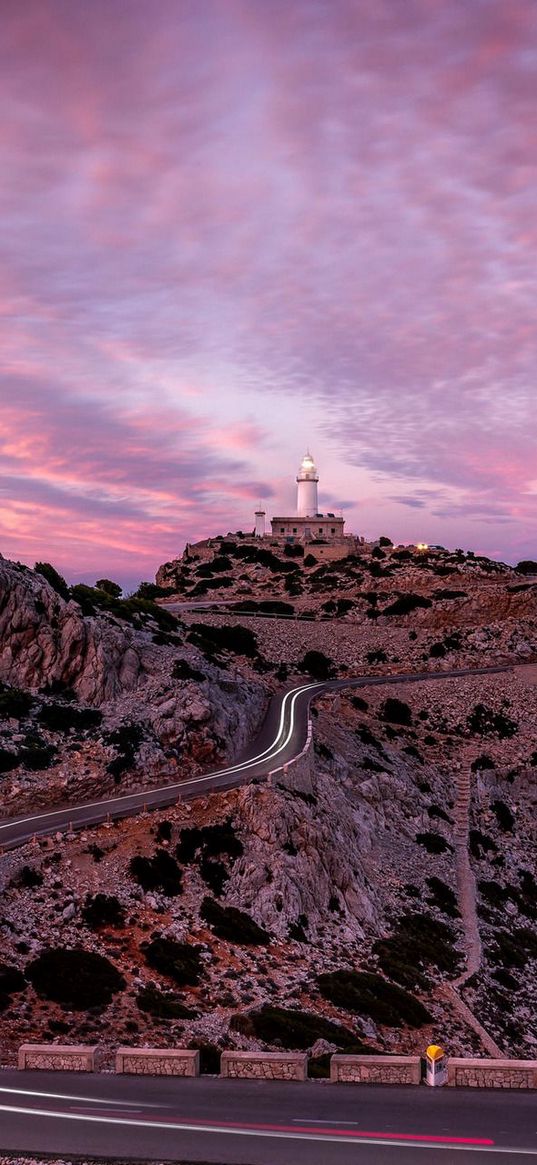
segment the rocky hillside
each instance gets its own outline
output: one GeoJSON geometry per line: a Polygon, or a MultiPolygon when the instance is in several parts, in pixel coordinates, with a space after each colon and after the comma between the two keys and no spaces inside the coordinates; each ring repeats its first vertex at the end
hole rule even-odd
{"type": "MultiPolygon", "coordinates": [[[[286,570],[234,558],[228,546],[225,571],[235,595],[248,584],[249,614],[183,612],[138,600],[110,602],[89,587],[60,596],[46,580],[4,562],[8,589],[16,584],[24,614],[19,625],[37,628],[18,649],[9,624],[3,624],[3,789],[17,806],[19,797],[57,799],[60,787],[81,797],[108,783],[139,784],[168,768],[185,774],[237,749],[258,722],[268,695],[280,682],[315,675],[431,670],[505,662],[515,665],[499,674],[376,687],[323,696],[313,710],[315,753],[310,787],[254,784],[162,812],[38,843],[2,857],[3,910],[0,991],[5,1046],[11,1051],[25,1038],[97,1040],[109,1049],[120,1043],[191,1043],[202,1048],[203,1070],[212,1071],[221,1047],[301,1047],[312,1051],[312,1072],[323,1074],[330,1049],[420,1050],[433,1038],[447,1043],[453,1052],[536,1054],[531,1018],[537,1001],[537,852],[535,788],[537,769],[537,616],[534,584],[507,568],[448,555],[397,559],[389,548],[326,569],[302,564],[291,618],[271,618],[250,604],[291,602],[286,570]],[[115,662],[113,696],[83,690],[87,654],[63,652],[69,620],[80,627],[77,642],[101,644],[115,662]],[[50,679],[29,649],[36,638],[58,669],[50,679]],[[121,652],[129,650],[140,660],[136,675],[121,670],[121,652]],[[29,767],[28,749],[49,753],[49,767],[29,767]]],[[[192,548],[186,574],[198,569],[192,548]]]]}
{"type": "Polygon", "coordinates": [[[56,573],[49,573],[54,585],[38,572],[2,559],[0,567],[0,774],[4,812],[14,812],[44,804],[92,797],[112,789],[141,787],[165,776],[176,780],[235,755],[250,738],[262,718],[266,697],[259,683],[243,681],[238,688],[231,672],[208,660],[185,639],[185,630],[175,616],[145,599],[118,600],[95,588],[76,586],[70,591],[56,573]]]}

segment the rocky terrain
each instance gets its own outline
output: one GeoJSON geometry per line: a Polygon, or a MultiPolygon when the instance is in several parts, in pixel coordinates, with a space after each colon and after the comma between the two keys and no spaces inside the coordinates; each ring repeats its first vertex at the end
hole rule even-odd
{"type": "MultiPolygon", "coordinates": [[[[202,1048],[202,1070],[212,1071],[222,1048],[288,1047],[311,1051],[313,1073],[324,1074],[330,1049],[421,1050],[431,1038],[447,1044],[453,1054],[491,1051],[534,1057],[537,983],[535,783],[537,758],[537,600],[532,575],[483,560],[439,551],[400,557],[389,547],[365,548],[358,561],[303,565],[291,572],[233,556],[229,537],[199,554],[202,565],[223,559],[232,564],[201,578],[230,577],[234,603],[289,603],[291,611],[186,612],[142,598],[109,604],[89,587],[62,595],[41,575],[2,561],[1,613],[2,791],[6,814],[16,806],[87,797],[109,786],[134,787],[171,771],[181,776],[235,754],[260,721],[268,696],[284,679],[509,664],[503,673],[325,694],[313,708],[315,754],[311,790],[300,792],[285,783],[255,784],[75,835],[57,835],[1,857],[3,1060],[26,1038],[98,1042],[109,1052],[119,1044],[190,1044],[202,1048]],[[49,763],[32,769],[27,751],[46,751],[49,763]]],[[[196,547],[175,569],[173,598],[195,590],[196,547]]],[[[299,562],[280,553],[279,564],[299,562]]],[[[252,556],[256,548],[235,538],[252,556]]]]}

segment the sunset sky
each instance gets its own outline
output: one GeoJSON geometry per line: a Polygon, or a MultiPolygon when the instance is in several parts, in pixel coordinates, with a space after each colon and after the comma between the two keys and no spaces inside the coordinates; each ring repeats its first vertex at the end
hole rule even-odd
{"type": "Polygon", "coordinates": [[[131,587],[198,537],[253,526],[253,510],[262,498],[269,513],[293,508],[297,467],[308,444],[319,465],[321,508],[342,508],[352,532],[462,546],[510,561],[537,556],[537,166],[537,4],[532,0],[71,0],[3,0],[0,44],[2,255],[0,274],[2,385],[0,484],[0,552],[29,563],[45,558],[73,580],[110,576],[131,587]]]}

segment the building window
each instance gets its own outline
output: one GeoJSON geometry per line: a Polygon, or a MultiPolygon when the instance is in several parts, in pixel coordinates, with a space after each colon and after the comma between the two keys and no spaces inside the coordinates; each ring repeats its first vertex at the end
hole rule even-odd
{"type": "Polygon", "coordinates": [[[323,528],[321,527],[320,526],[318,531],[321,535],[323,532],[323,528]]]}
{"type": "Polygon", "coordinates": [[[284,533],[285,531],[284,527],[281,527],[280,530],[281,533],[284,533]]]}
{"type": "Polygon", "coordinates": [[[293,534],[296,534],[297,532],[297,528],[295,528],[297,527],[293,528],[293,534]]]}
{"type": "Polygon", "coordinates": [[[331,534],[335,534],[336,531],[335,528],[331,528],[331,534]]]}

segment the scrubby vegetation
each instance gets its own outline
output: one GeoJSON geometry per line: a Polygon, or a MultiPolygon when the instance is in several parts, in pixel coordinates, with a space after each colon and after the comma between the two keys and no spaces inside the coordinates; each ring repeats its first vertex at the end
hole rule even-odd
{"type": "Polygon", "coordinates": [[[171,993],[162,992],[156,986],[148,986],[139,992],[136,997],[137,1006],[142,1011],[160,1019],[195,1019],[198,1013],[185,1005],[179,997],[171,993]]]}
{"type": "Polygon", "coordinates": [[[305,1050],[311,1047],[317,1040],[322,1039],[332,1042],[341,1049],[357,1051],[359,1038],[355,1032],[322,1016],[303,1010],[288,1009],[271,1005],[266,1005],[257,1010],[232,1016],[230,1023],[230,1029],[259,1039],[268,1044],[277,1044],[285,1048],[305,1050]]]}
{"type": "Polygon", "coordinates": [[[141,948],[148,965],[162,974],[170,978],[179,986],[197,986],[203,974],[203,964],[201,958],[202,948],[198,945],[194,945],[178,941],[172,937],[164,935],[157,935],[148,943],[142,943],[141,948]]]}
{"type": "Polygon", "coordinates": [[[146,892],[155,890],[167,897],[177,897],[182,891],[182,873],[176,861],[166,849],[157,849],[153,857],[134,856],[131,860],[129,866],[129,872],[134,879],[146,892]]]}
{"type": "Polygon", "coordinates": [[[114,995],[125,987],[124,977],[108,959],[97,953],[79,948],[70,949],[57,948],[46,950],[26,966],[25,974],[41,997],[58,1003],[67,1010],[87,1010],[91,1008],[103,1008],[110,1003],[114,995]]]}
{"type": "Polygon", "coordinates": [[[426,913],[416,913],[411,912],[402,915],[396,923],[392,935],[385,939],[378,940],[372,947],[381,968],[393,980],[406,987],[424,987],[427,981],[422,973],[433,967],[440,971],[452,976],[456,973],[460,956],[455,948],[456,934],[452,926],[426,913]]]}
{"type": "Polygon", "coordinates": [[[83,920],[91,929],[97,930],[105,927],[122,928],[125,922],[125,913],[124,909],[116,896],[98,893],[94,895],[88,895],[81,912],[83,920]]]}
{"type": "Polygon", "coordinates": [[[378,1023],[389,1026],[397,1027],[403,1024],[418,1028],[432,1019],[424,1005],[407,991],[377,974],[343,969],[319,975],[317,982],[322,996],[337,1006],[361,1015],[365,1014],[378,1023]]]}
{"type": "Polygon", "coordinates": [[[266,930],[260,926],[245,912],[231,906],[224,906],[209,897],[205,897],[202,902],[200,913],[200,917],[209,924],[217,937],[229,942],[247,945],[266,945],[270,943],[270,936],[266,930]]]}
{"type": "Polygon", "coordinates": [[[0,961],[0,1013],[4,1012],[10,1005],[12,995],[24,991],[27,985],[27,980],[21,971],[0,961]]]}

